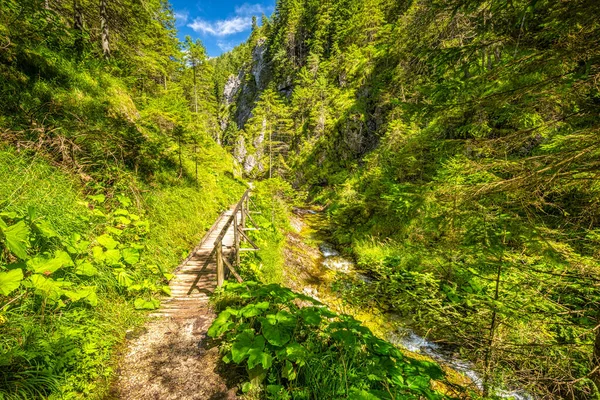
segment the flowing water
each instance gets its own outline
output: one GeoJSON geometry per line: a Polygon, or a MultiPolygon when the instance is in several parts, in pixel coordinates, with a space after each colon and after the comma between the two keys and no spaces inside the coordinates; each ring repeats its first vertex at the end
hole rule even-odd
{"type": "MultiPolygon", "coordinates": [[[[404,348],[410,352],[422,354],[463,374],[479,391],[483,390],[483,380],[480,374],[475,371],[473,364],[457,357],[456,353],[444,347],[430,341],[407,328],[403,327],[399,328],[395,327],[384,332],[384,336],[389,342],[404,348]]],[[[366,283],[373,282],[373,279],[357,270],[355,263],[341,254],[332,244],[324,240],[323,234],[315,224],[319,224],[321,220],[313,210],[303,210],[297,214],[303,216],[307,215],[316,216],[312,218],[303,218],[304,222],[309,225],[312,230],[311,238],[317,242],[321,257],[319,263],[320,267],[328,272],[344,274],[366,283]],[[318,232],[317,236],[313,232],[318,232]]],[[[501,398],[520,400],[534,400],[534,397],[522,390],[506,390],[496,389],[493,394],[501,398]]],[[[322,302],[321,296],[331,296],[331,293],[325,293],[327,286],[322,284],[318,289],[311,286],[304,287],[303,293],[322,302]]]]}

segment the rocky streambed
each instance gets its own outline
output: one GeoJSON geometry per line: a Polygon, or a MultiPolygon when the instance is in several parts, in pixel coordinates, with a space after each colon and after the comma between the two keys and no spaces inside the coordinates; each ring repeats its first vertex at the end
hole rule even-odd
{"type": "MultiPolygon", "coordinates": [[[[375,334],[399,347],[408,355],[415,358],[429,358],[439,363],[447,373],[450,382],[481,392],[483,388],[483,377],[477,372],[473,364],[460,358],[456,351],[433,342],[419,335],[403,324],[401,318],[394,314],[377,308],[359,309],[348,304],[332,288],[341,280],[347,282],[349,278],[359,284],[369,284],[374,280],[358,269],[352,260],[345,256],[328,240],[327,233],[322,229],[325,225],[324,215],[318,210],[296,208],[294,211],[291,224],[295,231],[288,234],[286,250],[286,270],[284,274],[287,285],[293,289],[312,297],[338,312],[352,315],[371,329],[375,334]]],[[[521,390],[504,390],[496,389],[493,394],[499,398],[522,400],[534,400],[532,396],[521,390]]],[[[463,398],[465,394],[457,392],[452,394],[463,398]]]]}

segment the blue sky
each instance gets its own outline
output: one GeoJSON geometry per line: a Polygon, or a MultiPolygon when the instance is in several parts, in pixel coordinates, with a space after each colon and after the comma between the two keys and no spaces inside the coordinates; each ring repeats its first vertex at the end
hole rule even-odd
{"type": "Polygon", "coordinates": [[[252,16],[256,14],[260,25],[260,18],[263,13],[270,17],[273,12],[276,0],[263,0],[247,2],[243,0],[171,0],[175,15],[178,32],[178,36],[182,41],[187,34],[194,39],[201,39],[207,50],[208,55],[212,57],[217,56],[231,49],[238,44],[246,40],[250,33],[252,16]]]}

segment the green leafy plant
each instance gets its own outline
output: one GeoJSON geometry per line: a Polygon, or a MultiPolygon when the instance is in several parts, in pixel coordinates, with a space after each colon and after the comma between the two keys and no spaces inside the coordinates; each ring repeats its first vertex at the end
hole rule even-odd
{"type": "Polygon", "coordinates": [[[350,316],[338,315],[311,298],[291,291],[276,284],[262,285],[252,282],[240,283],[227,283],[215,299],[217,308],[222,310],[209,329],[209,336],[219,340],[224,362],[236,364],[245,368],[247,381],[242,385],[243,392],[258,392],[261,398],[276,399],[337,399],[341,398],[388,399],[441,399],[445,396],[431,388],[431,380],[444,381],[444,374],[438,365],[432,362],[416,360],[405,356],[391,344],[378,338],[367,328],[350,316]]]}

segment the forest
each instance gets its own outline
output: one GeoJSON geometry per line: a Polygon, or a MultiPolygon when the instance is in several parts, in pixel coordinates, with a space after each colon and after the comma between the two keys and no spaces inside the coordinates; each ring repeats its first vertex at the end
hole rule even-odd
{"type": "Polygon", "coordinates": [[[217,316],[206,333],[216,342],[220,362],[235,375],[235,395],[245,399],[600,399],[600,2],[593,0],[278,0],[273,14],[253,19],[249,39],[230,51],[212,59],[199,39],[178,40],[175,13],[167,0],[3,0],[0,9],[0,399],[115,399],[114,384],[129,332],[144,325],[167,296],[177,267],[222,212],[237,201],[251,181],[261,230],[250,234],[262,250],[242,256],[243,283],[228,283],[210,299],[217,316]],[[291,285],[294,223],[299,211],[318,214],[320,232],[340,256],[350,260],[362,280],[337,271],[326,288],[337,300],[331,304],[291,285]],[[350,310],[368,310],[379,318],[393,319],[470,366],[481,377],[479,385],[457,380],[451,366],[395,345],[350,310]]]}

